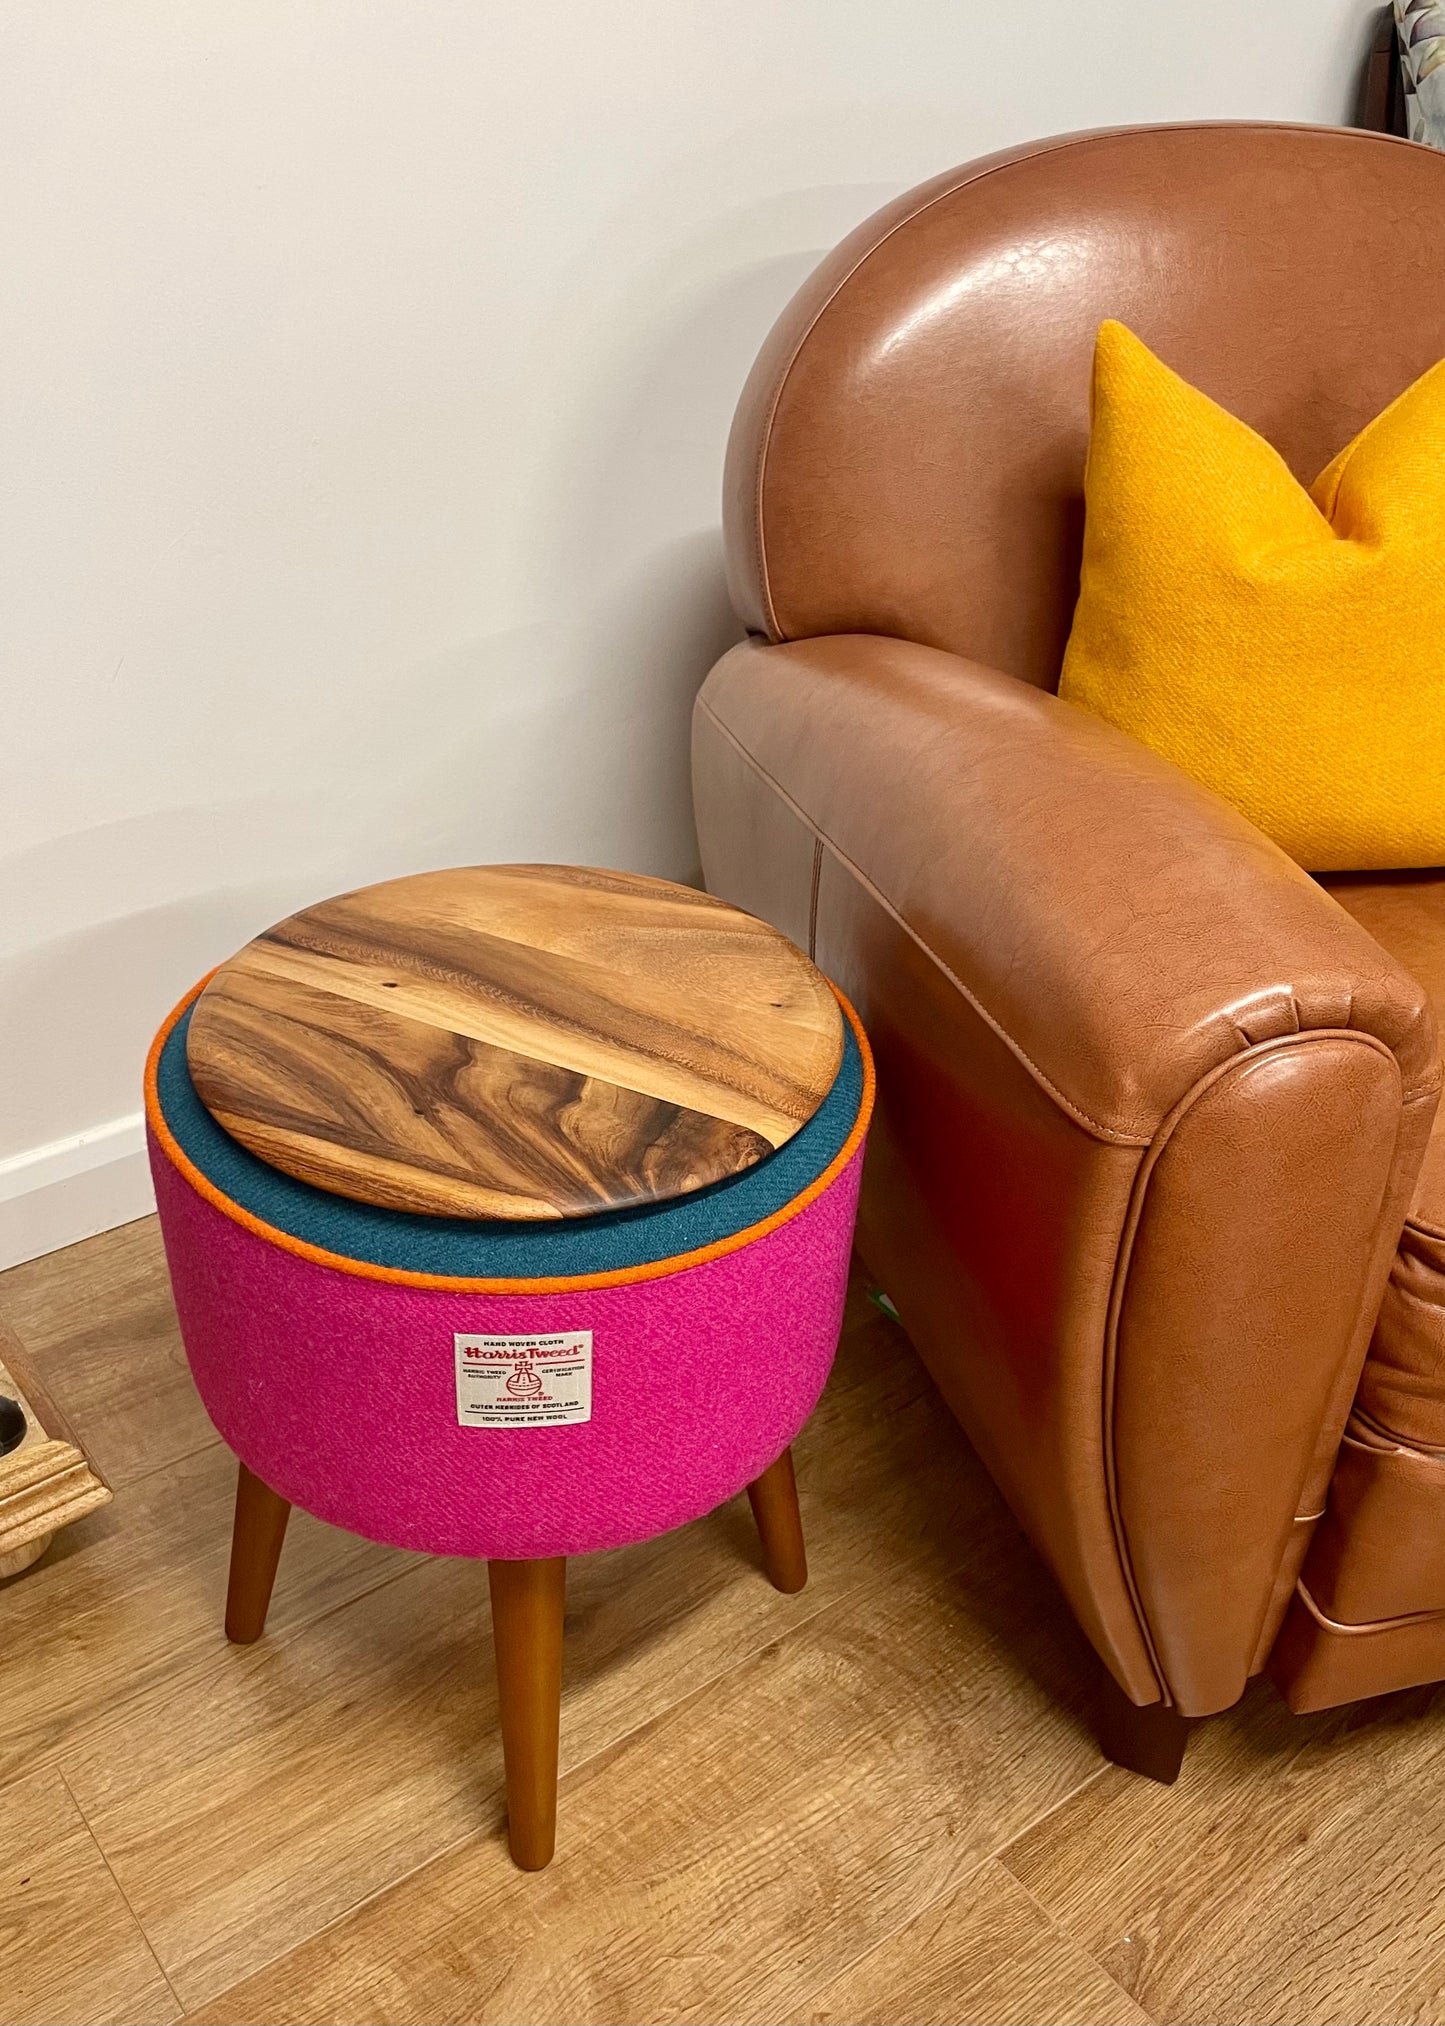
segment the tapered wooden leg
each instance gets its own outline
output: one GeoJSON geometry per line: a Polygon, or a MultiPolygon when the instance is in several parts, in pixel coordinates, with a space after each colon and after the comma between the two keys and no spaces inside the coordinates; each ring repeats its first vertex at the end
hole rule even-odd
{"type": "Polygon", "coordinates": [[[555,1847],[556,1807],[566,1558],[489,1561],[489,1577],[507,1792],[509,1845],[514,1862],[523,1870],[538,1870],[550,1863],[555,1847]]]}
{"type": "Polygon", "coordinates": [[[227,1638],[236,1643],[252,1643],[262,1635],[291,1508],[290,1503],[271,1490],[242,1463],[239,1468],[225,1626],[227,1638]]]}
{"type": "Polygon", "coordinates": [[[747,1490],[761,1541],[765,1569],[771,1583],[780,1591],[791,1594],[802,1590],[807,1583],[807,1562],[791,1452],[788,1448],[747,1490]]]}
{"type": "Polygon", "coordinates": [[[1165,1785],[1172,1785],[1179,1777],[1191,1721],[1163,1702],[1141,1707],[1132,1702],[1103,1668],[1098,1713],[1098,1738],[1105,1757],[1117,1765],[1165,1785]]]}

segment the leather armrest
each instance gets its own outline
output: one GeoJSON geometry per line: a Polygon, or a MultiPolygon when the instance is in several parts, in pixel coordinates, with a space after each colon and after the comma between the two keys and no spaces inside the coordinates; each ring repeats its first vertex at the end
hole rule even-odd
{"type": "Polygon", "coordinates": [[[718,663],[699,698],[698,713],[737,745],[948,971],[979,1012],[1058,1102],[1095,1133],[1120,1142],[1148,1143],[1171,1110],[1211,1069],[1254,1044],[1300,1031],[1354,1029],[1373,1035],[1396,1055],[1407,1100],[1440,1082],[1433,1017],[1422,988],[1314,881],[1231,807],[1127,735],[1047,692],[946,652],[886,637],[843,634],[775,646],[746,641],[718,663]]]}
{"type": "Polygon", "coordinates": [[[1188,1715],[1227,1707],[1268,1652],[1321,1504],[1434,1111],[1439,1073],[1431,1011],[1423,990],[1333,899],[1235,811],[1124,734],[1046,692],[946,653],[892,639],[855,635],[735,648],[707,678],[695,716],[693,782],[708,885],[803,941],[857,1003],[874,1043],[879,1078],[858,1239],[938,1383],[1118,1681],[1138,1703],[1167,1696],[1188,1715]]]}

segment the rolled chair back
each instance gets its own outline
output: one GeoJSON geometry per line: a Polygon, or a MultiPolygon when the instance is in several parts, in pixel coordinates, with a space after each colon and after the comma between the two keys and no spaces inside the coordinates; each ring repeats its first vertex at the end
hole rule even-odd
{"type": "Polygon", "coordinates": [[[780,317],[749,379],[729,443],[725,514],[731,588],[747,627],[776,641],[857,630],[892,635],[968,655],[1045,687],[1055,686],[1077,588],[1092,341],[1103,318],[1124,320],[1173,368],[1267,437],[1306,484],[1375,413],[1445,352],[1445,154],[1351,129],[1218,124],[1140,128],[1058,139],[976,162],[920,186],[865,222],[826,259],[780,317]]]}

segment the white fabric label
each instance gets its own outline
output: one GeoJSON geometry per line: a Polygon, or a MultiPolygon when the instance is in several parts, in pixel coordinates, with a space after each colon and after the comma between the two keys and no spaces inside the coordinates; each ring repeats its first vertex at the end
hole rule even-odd
{"type": "Polygon", "coordinates": [[[458,1424],[470,1427],[527,1427],[590,1422],[593,1332],[582,1331],[554,1335],[520,1336],[454,1335],[458,1424]]]}

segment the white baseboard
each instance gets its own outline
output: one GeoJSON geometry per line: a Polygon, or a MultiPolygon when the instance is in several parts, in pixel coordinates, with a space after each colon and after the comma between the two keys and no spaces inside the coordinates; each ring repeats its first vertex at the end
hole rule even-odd
{"type": "Polygon", "coordinates": [[[90,1130],[0,1160],[0,1271],[147,1214],[156,1207],[145,1150],[143,1115],[139,1111],[90,1130]]]}

